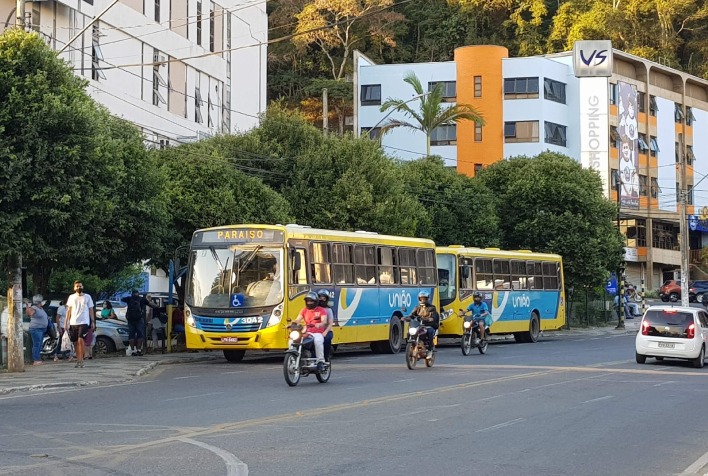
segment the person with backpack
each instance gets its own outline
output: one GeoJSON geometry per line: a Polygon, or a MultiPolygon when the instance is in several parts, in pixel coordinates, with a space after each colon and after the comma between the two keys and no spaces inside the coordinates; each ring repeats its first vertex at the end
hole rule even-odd
{"type": "Polygon", "coordinates": [[[143,356],[142,352],[145,326],[145,310],[147,305],[155,309],[158,305],[153,303],[148,299],[140,296],[137,290],[133,290],[131,296],[125,300],[127,304],[126,318],[129,330],[129,339],[130,351],[132,356],[143,356]]]}

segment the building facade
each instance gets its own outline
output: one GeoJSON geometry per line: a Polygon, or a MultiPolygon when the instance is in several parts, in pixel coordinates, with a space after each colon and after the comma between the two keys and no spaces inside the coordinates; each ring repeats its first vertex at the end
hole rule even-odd
{"type": "MultiPolygon", "coordinates": [[[[91,25],[91,21],[113,2],[109,0],[44,0],[26,3],[25,26],[38,32],[52,48],[58,51],[65,47],[60,57],[72,65],[76,73],[89,81],[88,93],[115,114],[141,127],[147,144],[160,147],[195,141],[215,134],[247,130],[257,125],[259,114],[266,109],[266,65],[267,17],[264,1],[244,0],[120,0],[91,25]],[[66,44],[88,24],[87,30],[69,45],[66,44]]],[[[0,0],[0,31],[14,26],[16,1],[0,0]]]]}
{"type": "MultiPolygon", "coordinates": [[[[431,152],[462,173],[473,176],[482,168],[497,161],[520,155],[532,156],[548,150],[568,155],[597,170],[604,181],[606,197],[620,202],[620,227],[627,239],[626,257],[629,281],[638,285],[643,277],[648,289],[657,288],[664,279],[675,279],[681,262],[678,205],[683,192],[688,203],[692,279],[706,279],[701,264],[702,249],[708,242],[708,200],[708,183],[701,182],[708,173],[708,81],[617,50],[610,50],[612,68],[610,77],[580,78],[575,76],[572,52],[510,59],[506,48],[495,46],[470,46],[457,49],[452,62],[393,65],[378,65],[358,52],[355,56],[355,131],[378,138],[378,127],[389,118],[404,118],[397,112],[386,117],[378,108],[388,98],[411,99],[411,107],[415,108],[415,93],[402,79],[413,71],[427,88],[443,82],[446,102],[470,104],[482,112],[486,122],[484,128],[468,122],[447,126],[431,134],[431,152]],[[679,163],[686,157],[686,178],[683,186],[679,163]]],[[[404,159],[418,158],[426,155],[424,134],[398,128],[380,139],[386,152],[404,159]]]]}

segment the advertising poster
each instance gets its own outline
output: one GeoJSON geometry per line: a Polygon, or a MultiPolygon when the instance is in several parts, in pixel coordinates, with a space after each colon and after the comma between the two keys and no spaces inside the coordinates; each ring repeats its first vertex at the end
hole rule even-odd
{"type": "Polygon", "coordinates": [[[637,94],[636,87],[628,83],[618,82],[618,94],[619,98],[618,109],[618,125],[617,129],[620,137],[619,165],[620,197],[620,204],[621,208],[639,209],[638,147],[637,94]]]}

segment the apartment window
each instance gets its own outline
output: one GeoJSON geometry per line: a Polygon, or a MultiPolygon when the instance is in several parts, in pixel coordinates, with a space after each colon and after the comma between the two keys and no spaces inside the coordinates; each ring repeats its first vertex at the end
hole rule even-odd
{"type": "Polygon", "coordinates": [[[215,15],[215,6],[212,2],[211,9],[209,15],[209,33],[210,39],[209,44],[209,48],[211,52],[215,52],[215,26],[216,22],[215,15]]]}
{"type": "Polygon", "coordinates": [[[536,77],[529,77],[527,78],[508,78],[504,80],[504,94],[505,99],[522,99],[539,98],[539,79],[536,77]]]}
{"type": "Polygon", "coordinates": [[[91,71],[93,80],[97,81],[107,79],[101,68],[100,62],[104,60],[100,45],[100,36],[101,36],[98,24],[94,24],[92,28],[92,64],[91,71]]]}
{"type": "Polygon", "coordinates": [[[617,126],[611,126],[610,129],[611,147],[619,149],[621,146],[621,138],[617,130],[617,126]]]}
{"type": "Polygon", "coordinates": [[[693,145],[688,145],[686,148],[686,153],[687,163],[690,165],[696,160],[693,149],[693,145]]]}
{"type": "Polygon", "coordinates": [[[482,140],[482,130],[483,126],[480,124],[476,123],[475,126],[475,139],[474,137],[475,142],[481,142],[482,140]]]}
{"type": "Polygon", "coordinates": [[[684,114],[683,109],[681,105],[677,103],[675,103],[675,123],[679,123],[683,122],[684,116],[684,114]]]}
{"type": "Polygon", "coordinates": [[[483,168],[483,164],[482,164],[476,163],[478,164],[474,164],[474,176],[478,176],[477,175],[483,168]]]}
{"type": "Polygon", "coordinates": [[[483,96],[482,95],[482,77],[480,76],[474,76],[474,97],[478,98],[483,96]]]}
{"type": "Polygon", "coordinates": [[[678,248],[678,235],[673,224],[659,222],[655,220],[652,224],[652,246],[656,248],[673,250],[678,248]]]}
{"type": "Polygon", "coordinates": [[[693,116],[692,108],[687,106],[686,109],[686,117],[685,119],[686,125],[691,126],[695,121],[696,120],[694,114],[693,116]]]}
{"type": "Polygon", "coordinates": [[[610,173],[611,185],[612,189],[616,189],[618,185],[619,181],[618,180],[618,169],[611,169],[610,173]]]}
{"type": "Polygon", "coordinates": [[[651,156],[656,157],[658,152],[660,152],[660,151],[656,137],[650,136],[649,149],[650,147],[651,156]]]}
{"type": "Polygon", "coordinates": [[[639,192],[640,196],[647,196],[648,194],[648,176],[644,175],[639,175],[639,192]]]}
{"type": "Polygon", "coordinates": [[[196,86],[194,95],[195,103],[195,122],[199,123],[203,123],[203,119],[201,111],[201,107],[204,103],[202,99],[200,88],[196,86]]]}
{"type": "Polygon", "coordinates": [[[381,105],[381,84],[376,84],[374,85],[361,85],[361,105],[381,105]]]}
{"type": "Polygon", "coordinates": [[[618,85],[615,83],[610,83],[609,86],[609,103],[613,105],[619,104],[618,103],[618,85]]]}
{"type": "Polygon", "coordinates": [[[369,138],[373,140],[377,140],[380,138],[381,128],[379,127],[372,128],[368,127],[362,127],[361,130],[361,135],[368,135],[369,138]]]}
{"type": "Polygon", "coordinates": [[[659,109],[656,101],[656,97],[652,95],[650,95],[650,114],[651,116],[655,116],[659,109]]]}
{"type": "Polygon", "coordinates": [[[653,176],[650,180],[651,189],[650,190],[651,198],[656,199],[658,198],[658,194],[662,191],[661,190],[658,185],[658,179],[654,177],[653,176]]]}
{"type": "Polygon", "coordinates": [[[640,151],[640,152],[645,153],[649,150],[649,146],[647,143],[647,138],[645,134],[640,133],[638,137],[638,147],[640,151]]]}
{"type": "Polygon", "coordinates": [[[566,84],[551,79],[545,78],[544,81],[544,95],[545,99],[564,104],[566,104],[566,84]]]}
{"type": "Polygon", "coordinates": [[[432,130],[431,135],[431,146],[454,145],[456,144],[456,124],[450,124],[448,125],[443,125],[439,126],[432,130]]]}
{"type": "Polygon", "coordinates": [[[154,18],[155,22],[160,23],[161,23],[161,16],[160,1],[162,0],[154,0],[154,18]]]}
{"type": "Polygon", "coordinates": [[[428,91],[432,91],[439,85],[441,85],[443,102],[456,102],[456,81],[445,81],[443,82],[428,82],[428,91]]]}
{"type": "Polygon", "coordinates": [[[224,9],[222,14],[226,15],[226,48],[228,51],[231,47],[231,43],[232,23],[232,19],[231,14],[228,10],[224,9]]]}
{"type": "Polygon", "coordinates": [[[504,129],[505,142],[508,143],[533,142],[538,142],[539,138],[539,121],[520,121],[518,122],[505,122],[504,129]]]}
{"type": "Polygon", "coordinates": [[[197,6],[196,25],[197,39],[196,37],[197,44],[201,46],[202,40],[202,2],[198,1],[196,6],[197,6]]]}
{"type": "Polygon", "coordinates": [[[90,5],[93,5],[94,3],[94,1],[92,0],[82,0],[86,3],[90,5]]]}
{"type": "Polygon", "coordinates": [[[679,143],[677,142],[675,142],[675,162],[678,163],[680,162],[680,156],[679,143]]]}
{"type": "Polygon", "coordinates": [[[561,125],[546,121],[544,122],[545,142],[551,144],[566,147],[566,126],[561,125]]]}
{"type": "Polygon", "coordinates": [[[694,199],[693,186],[689,185],[687,191],[687,197],[686,197],[688,206],[689,205],[693,205],[694,203],[694,199]]]}
{"type": "Polygon", "coordinates": [[[153,61],[153,84],[152,105],[158,106],[161,104],[167,104],[167,102],[162,95],[160,91],[160,87],[166,87],[169,85],[162,76],[160,72],[161,65],[163,66],[165,59],[158,50],[154,50],[153,61]]]}
{"type": "Polygon", "coordinates": [[[640,92],[637,92],[637,102],[638,112],[643,113],[647,112],[646,111],[646,94],[643,92],[638,91],[640,92]]]}
{"type": "Polygon", "coordinates": [[[207,100],[207,114],[208,118],[207,120],[208,126],[209,128],[213,127],[214,124],[212,119],[212,115],[211,113],[213,109],[213,104],[211,98],[211,94],[209,90],[208,89],[207,100]]]}

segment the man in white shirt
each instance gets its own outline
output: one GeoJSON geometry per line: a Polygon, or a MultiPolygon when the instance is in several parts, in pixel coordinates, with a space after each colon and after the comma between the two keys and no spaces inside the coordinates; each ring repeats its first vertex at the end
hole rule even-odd
{"type": "Polygon", "coordinates": [[[84,368],[84,340],[90,329],[95,331],[95,323],[94,304],[90,295],[84,293],[83,284],[79,281],[74,281],[74,293],[67,299],[67,314],[65,322],[65,329],[68,329],[71,341],[75,345],[76,351],[77,363],[75,367],[80,368],[84,368]]]}

